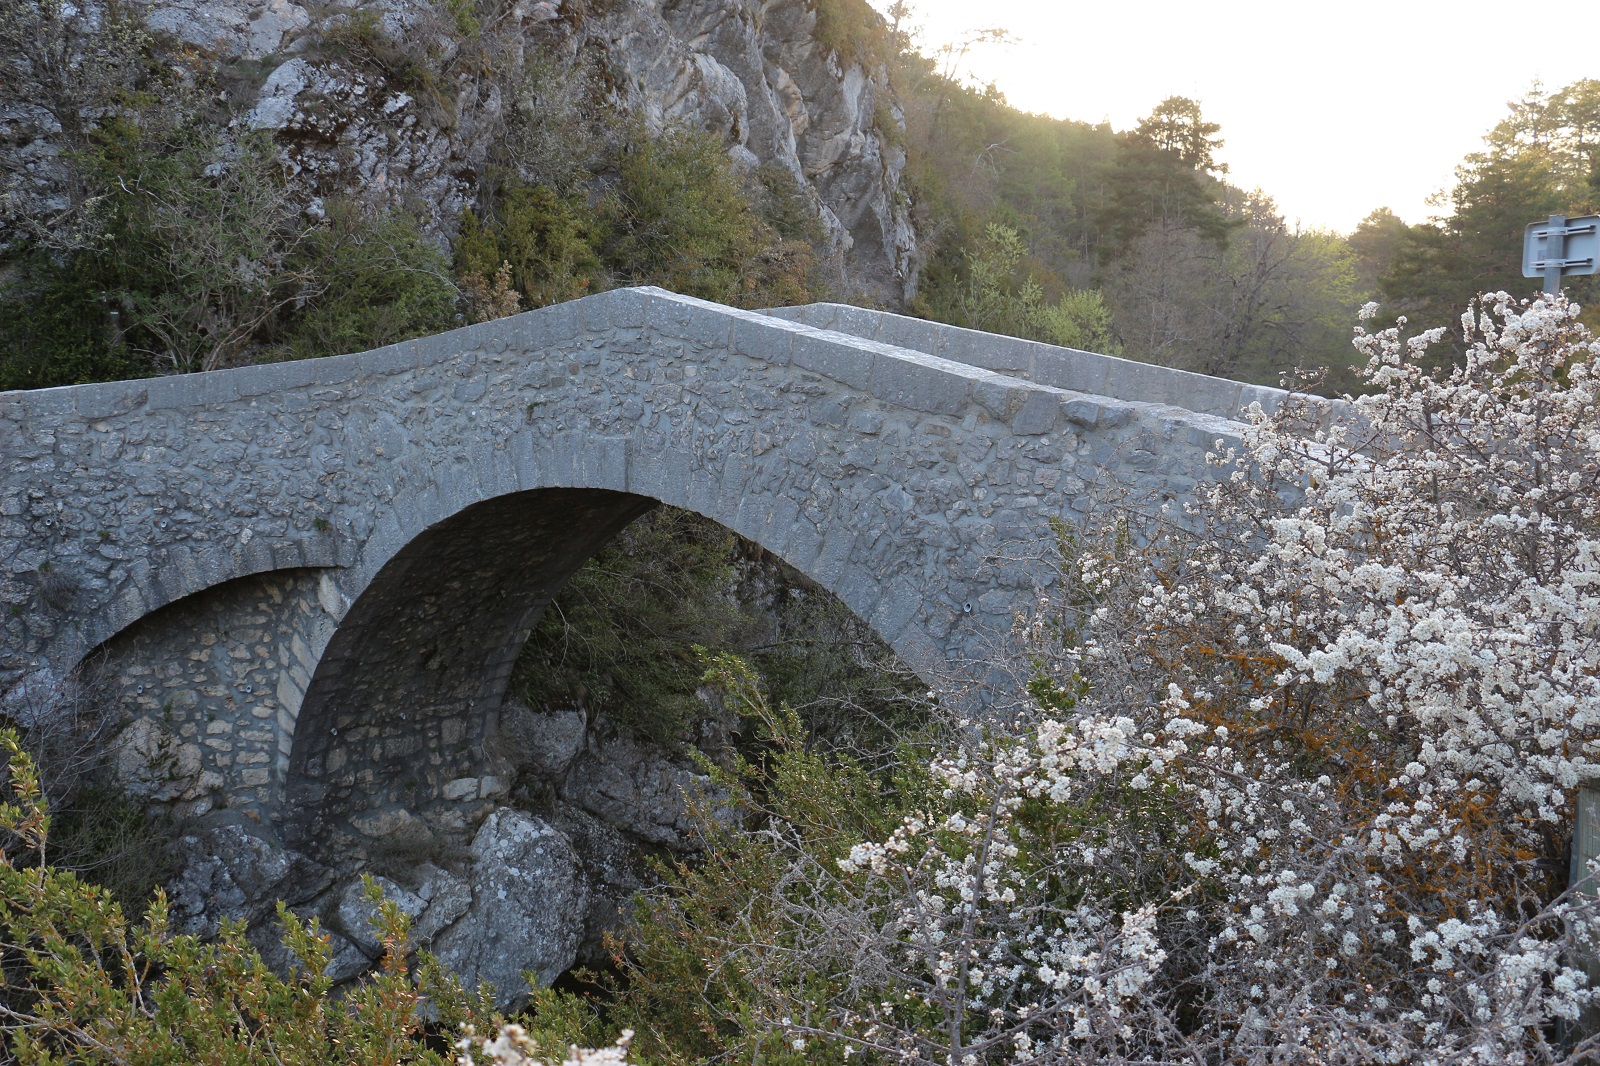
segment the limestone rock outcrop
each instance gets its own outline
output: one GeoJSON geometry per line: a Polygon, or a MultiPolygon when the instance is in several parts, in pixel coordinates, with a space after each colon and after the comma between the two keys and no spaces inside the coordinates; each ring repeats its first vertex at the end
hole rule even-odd
{"type": "Polygon", "coordinates": [[[211,822],[180,837],[176,848],[180,874],[168,886],[172,921],[176,931],[203,936],[215,935],[222,919],[242,920],[254,926],[265,924],[280,899],[292,907],[312,901],[334,881],[334,872],[300,853],[282,846],[265,832],[242,821],[225,821],[215,816],[211,822]]]}
{"type": "Polygon", "coordinates": [[[917,243],[902,182],[906,156],[895,134],[903,119],[885,71],[847,62],[817,41],[815,0],[629,0],[602,17],[580,20],[563,44],[569,56],[591,51],[604,56],[623,98],[657,128],[679,120],[722,134],[733,143],[735,160],[781,167],[810,190],[841,265],[845,290],[895,305],[915,293],[917,243]]]}
{"type": "MultiPolygon", "coordinates": [[[[816,40],[816,0],[511,0],[492,18],[454,14],[445,4],[426,0],[366,0],[348,5],[318,5],[305,0],[153,0],[144,8],[146,24],[176,70],[189,69],[190,81],[220,86],[215,99],[237,130],[268,130],[283,150],[308,213],[317,215],[325,198],[353,193],[420,210],[427,232],[449,241],[517,112],[552,106],[529,87],[530,70],[589,71],[611,111],[638,116],[652,132],[680,122],[724,136],[733,161],[745,168],[774,167],[791,176],[821,225],[840,296],[895,307],[915,293],[918,260],[898,132],[904,121],[885,69],[845,60],[816,40]]],[[[59,125],[24,92],[0,95],[0,176],[10,192],[47,208],[65,206],[59,125]]],[[[0,248],[18,237],[0,220],[0,248]]]]}

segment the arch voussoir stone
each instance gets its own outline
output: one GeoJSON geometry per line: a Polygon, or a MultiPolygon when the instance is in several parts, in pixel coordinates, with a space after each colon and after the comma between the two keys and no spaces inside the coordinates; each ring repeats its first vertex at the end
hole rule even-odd
{"type": "Polygon", "coordinates": [[[698,512],[757,542],[839,596],[929,679],[949,662],[977,657],[1034,594],[1026,560],[1050,544],[1049,519],[1082,514],[1099,483],[1117,481],[1154,506],[1176,507],[1210,477],[1204,454],[1215,441],[1238,442],[1240,403],[1278,404],[1281,393],[834,304],[749,313],[652,289],[626,289],[356,355],[171,378],[0,395],[0,693],[73,671],[97,647],[104,670],[131,685],[232,797],[295,841],[360,843],[412,822],[433,833],[467,825],[500,795],[481,751],[528,627],[572,571],[636,515],[661,502],[698,512]]]}

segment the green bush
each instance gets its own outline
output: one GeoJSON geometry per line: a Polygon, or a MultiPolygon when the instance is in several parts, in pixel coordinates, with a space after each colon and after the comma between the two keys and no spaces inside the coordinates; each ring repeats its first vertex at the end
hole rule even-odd
{"type": "Polygon", "coordinates": [[[1017,230],[998,223],[989,223],[980,241],[963,253],[962,277],[951,280],[928,297],[924,309],[934,318],[961,326],[1109,354],[1120,354],[1120,347],[1112,333],[1111,313],[1098,290],[1066,290],[1052,303],[1039,282],[1024,268],[1026,245],[1017,230]]]}
{"type": "Polygon", "coordinates": [[[40,388],[139,377],[153,372],[150,362],[127,347],[116,324],[121,315],[111,307],[108,296],[74,258],[59,263],[43,252],[35,252],[13,267],[13,278],[0,292],[0,390],[40,388]]]}
{"type": "Polygon", "coordinates": [[[709,300],[741,306],[765,306],[808,301],[811,297],[811,251],[804,242],[785,242],[760,215],[717,138],[678,127],[653,140],[637,132],[617,163],[618,184],[605,209],[608,233],[604,256],[617,275],[709,300]]]}
{"type": "Polygon", "coordinates": [[[288,265],[290,274],[304,276],[315,293],[300,309],[285,314],[283,350],[294,357],[326,356],[364,350],[454,328],[458,292],[450,277],[448,258],[421,233],[413,217],[401,211],[374,212],[354,201],[329,204],[327,223],[314,229],[288,265]]]}
{"type": "Polygon", "coordinates": [[[289,192],[271,138],[250,132],[233,139],[195,115],[151,116],[140,122],[106,122],[95,132],[93,149],[74,158],[97,197],[89,238],[82,246],[53,249],[36,246],[10,264],[11,278],[0,294],[0,387],[26,388],[221,368],[271,358],[318,356],[357,351],[452,327],[457,296],[446,260],[404,212],[372,210],[348,201],[330,203],[325,221],[309,224],[289,192]]]}
{"type": "Polygon", "coordinates": [[[491,217],[481,218],[471,210],[464,214],[455,252],[457,273],[465,280],[488,281],[505,264],[509,264],[512,288],[522,297],[524,310],[585,296],[604,288],[605,270],[596,248],[601,220],[579,191],[562,194],[546,186],[512,186],[497,197],[491,217]]]}
{"type": "Polygon", "coordinates": [[[150,813],[144,804],[114,787],[99,783],[79,789],[55,814],[51,832],[51,862],[58,870],[69,870],[100,885],[128,912],[139,912],[149,903],[156,888],[178,871],[174,845],[181,830],[170,818],[150,813]]]}
{"type": "MultiPolygon", "coordinates": [[[[385,32],[378,11],[341,5],[333,8],[321,27],[320,46],[358,66],[364,67],[387,82],[414,94],[441,101],[442,97],[427,34],[412,34],[397,39],[385,32]]],[[[461,0],[449,2],[450,29],[477,28],[463,19],[472,17],[470,10],[464,10],[461,0]]]]}
{"type": "MultiPolygon", "coordinates": [[[[253,1064],[421,1064],[447,1066],[446,1042],[431,1037],[422,1020],[429,1012],[437,1019],[435,1031],[451,1034],[467,1023],[487,1033],[500,1021],[482,995],[468,995],[425,954],[408,964],[407,921],[395,904],[382,902],[376,924],[385,948],[379,973],[337,998],[324,974],[332,953],[316,922],[305,923],[281,906],[278,913],[294,965],[286,977],[269,969],[238,923],[228,923],[213,943],[171,931],[166,898],[158,891],[142,922],[132,922],[109,892],[47,862],[52,825],[33,766],[11,732],[0,730],[13,802],[0,804],[0,1002],[8,1059],[25,1066],[72,1063],[141,1066],[204,1062],[253,1064]]],[[[369,898],[381,902],[376,886],[369,882],[369,898]]]]}
{"type": "Polygon", "coordinates": [[[774,557],[711,520],[689,511],[661,506],[633,524],[574,575],[545,612],[523,650],[513,674],[512,692],[537,710],[580,706],[611,718],[636,735],[672,745],[693,741],[709,710],[700,699],[704,654],[737,653],[749,659],[766,679],[775,698],[800,712],[810,736],[827,747],[880,755],[893,749],[899,731],[921,727],[925,720],[924,687],[884,643],[838,599],[774,557]]]}
{"type": "Polygon", "coordinates": [[[21,266],[43,268],[44,285],[66,283],[81,292],[95,292],[121,319],[118,335],[105,338],[125,346],[130,358],[166,372],[215,369],[245,360],[259,329],[292,300],[300,280],[287,275],[283,268],[306,229],[287,193],[285,176],[269,137],[251,132],[233,138],[176,102],[171,113],[155,108],[139,118],[103,122],[94,132],[92,147],[74,158],[94,196],[88,234],[66,249],[43,249],[21,266]]]}
{"type": "Polygon", "coordinates": [[[756,672],[737,656],[711,656],[704,679],[748,725],[762,755],[737,761],[729,773],[707,768],[728,791],[741,817],[737,822],[702,811],[706,842],[703,861],[673,867],[662,888],[639,898],[634,923],[619,948],[615,1000],[606,1006],[608,1022],[637,1030],[636,1049],[647,1062],[681,1064],[711,1062],[794,1065],[841,1060],[845,1047],[822,1038],[796,1044],[777,1022],[777,1015],[825,1017],[830,1006],[867,1002],[882,990],[852,985],[848,966],[850,930],[828,926],[828,883],[837,881],[836,863],[861,841],[885,836],[930,794],[924,754],[907,741],[897,774],[870,773],[851,757],[819,753],[797,713],[771,703],[756,672]]]}
{"type": "Polygon", "coordinates": [[[784,167],[770,163],[759,166],[755,175],[760,191],[757,207],[761,215],[783,240],[816,241],[820,236],[820,224],[805,188],[792,172],[784,167]]]}
{"type": "Polygon", "coordinates": [[[705,713],[695,695],[702,671],[694,646],[727,647],[749,623],[735,600],[735,535],[712,521],[676,508],[660,508],[634,523],[571,579],[542,617],[522,653],[513,675],[512,692],[538,709],[580,706],[607,716],[636,735],[674,745],[693,738],[693,726],[705,713]]]}
{"type": "Polygon", "coordinates": [[[815,0],[816,17],[815,38],[823,47],[837,54],[844,63],[868,66],[877,62],[884,56],[890,44],[888,28],[882,16],[863,0],[815,0]]]}

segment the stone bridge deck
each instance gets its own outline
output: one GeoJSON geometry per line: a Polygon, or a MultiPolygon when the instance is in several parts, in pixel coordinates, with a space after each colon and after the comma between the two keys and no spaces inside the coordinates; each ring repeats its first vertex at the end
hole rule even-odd
{"type": "Polygon", "coordinates": [[[356,355],[183,376],[0,394],[0,690],[12,713],[84,663],[123,687],[140,716],[139,751],[172,771],[147,789],[197,810],[223,800],[253,811],[293,841],[361,843],[415,817],[444,832],[467,827],[505,787],[482,765],[509,672],[534,620],[572,572],[631,520],[660,501],[702,513],[768,549],[834,592],[921,673],[977,655],[1032,597],[1033,576],[1021,561],[1049,542],[1048,519],[1084,513],[1107,481],[1130,487],[1157,506],[1183,499],[1208,475],[1205,451],[1244,430],[1233,418],[1245,404],[1277,405],[1281,392],[833,304],[748,313],[651,289],[628,289],[356,355]]]}

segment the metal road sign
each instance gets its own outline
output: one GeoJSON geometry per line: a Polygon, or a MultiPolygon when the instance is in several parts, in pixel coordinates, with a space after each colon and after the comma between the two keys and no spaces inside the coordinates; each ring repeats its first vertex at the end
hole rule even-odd
{"type": "Polygon", "coordinates": [[[1572,218],[1562,215],[1551,215],[1547,221],[1529,224],[1525,231],[1523,259],[1523,277],[1544,277],[1544,291],[1553,294],[1560,292],[1560,279],[1564,276],[1594,274],[1600,271],[1600,214],[1572,218]]]}

